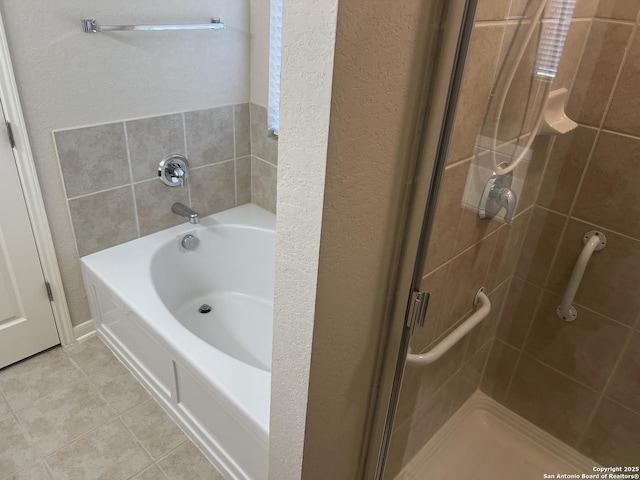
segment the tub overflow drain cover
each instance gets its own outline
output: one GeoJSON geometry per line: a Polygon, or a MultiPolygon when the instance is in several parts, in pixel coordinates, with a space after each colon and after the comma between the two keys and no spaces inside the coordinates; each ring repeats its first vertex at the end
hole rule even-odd
{"type": "Polygon", "coordinates": [[[212,307],[207,304],[203,304],[203,305],[199,307],[199,312],[203,314],[210,313],[212,309],[212,307]]]}

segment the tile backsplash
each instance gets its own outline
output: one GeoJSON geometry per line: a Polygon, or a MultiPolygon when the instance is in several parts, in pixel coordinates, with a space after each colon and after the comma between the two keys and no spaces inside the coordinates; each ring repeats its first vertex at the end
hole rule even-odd
{"type": "Polygon", "coordinates": [[[277,141],[267,136],[266,109],[255,104],[240,104],[209,109],[58,131],[53,132],[79,255],[86,255],[181,223],[185,220],[171,212],[173,202],[182,202],[204,216],[251,202],[275,213],[277,161],[277,141]],[[187,157],[190,166],[186,188],[172,188],[162,184],[157,175],[158,162],[171,153],[181,153],[187,157]]]}

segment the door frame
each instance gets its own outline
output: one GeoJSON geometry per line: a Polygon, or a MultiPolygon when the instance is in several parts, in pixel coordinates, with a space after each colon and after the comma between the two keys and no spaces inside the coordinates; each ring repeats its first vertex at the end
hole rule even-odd
{"type": "Polygon", "coordinates": [[[443,0],[445,7],[440,25],[439,54],[434,60],[434,68],[430,69],[429,90],[425,99],[425,117],[421,120],[423,129],[416,160],[416,172],[405,231],[402,251],[389,322],[376,391],[376,398],[372,413],[363,479],[382,480],[399,396],[410,339],[414,326],[407,324],[411,307],[412,293],[420,290],[423,264],[427,251],[449,143],[453,127],[460,89],[478,0],[443,0]]]}
{"type": "MultiPolygon", "coordinates": [[[[45,281],[49,282],[54,300],[50,303],[62,346],[74,343],[75,339],[69,311],[46,212],[28,136],[26,125],[22,111],[17,85],[13,69],[2,15],[0,13],[0,98],[4,111],[5,121],[11,124],[11,128],[15,143],[13,152],[32,228],[45,281]]],[[[3,130],[0,134],[7,134],[5,122],[3,130]]]]}

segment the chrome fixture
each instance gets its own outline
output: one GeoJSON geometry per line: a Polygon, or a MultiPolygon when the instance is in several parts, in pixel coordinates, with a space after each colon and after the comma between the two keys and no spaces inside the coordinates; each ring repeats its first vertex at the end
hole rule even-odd
{"type": "Polygon", "coordinates": [[[154,31],[181,30],[226,29],[226,24],[218,17],[213,17],[210,23],[200,24],[176,24],[128,25],[99,25],[95,19],[82,19],[83,29],[84,33],[96,33],[112,31],[154,31]]]}
{"type": "Polygon", "coordinates": [[[204,314],[209,313],[212,311],[212,307],[207,304],[203,304],[203,305],[199,307],[199,313],[204,314]]]}
{"type": "Polygon", "coordinates": [[[181,240],[181,246],[185,249],[190,251],[194,250],[198,247],[200,242],[199,238],[191,234],[186,234],[181,240]]]}
{"type": "Polygon", "coordinates": [[[194,224],[199,224],[200,222],[198,213],[183,204],[179,202],[175,202],[171,208],[172,212],[176,214],[189,219],[189,223],[194,224]]]}
{"type": "Polygon", "coordinates": [[[174,153],[163,158],[159,164],[158,171],[158,175],[165,184],[172,187],[178,187],[176,186],[184,187],[184,182],[186,178],[188,168],[187,165],[187,159],[182,154],[174,153]]]}
{"type": "MultiPolygon", "coordinates": [[[[505,174],[500,174],[494,171],[486,183],[479,204],[479,216],[482,220],[486,218],[490,219],[496,216],[500,212],[503,207],[506,211],[504,217],[504,221],[509,224],[511,223],[517,206],[517,197],[515,193],[511,188],[513,180],[513,172],[509,172],[505,174]]],[[[509,165],[504,161],[500,166],[502,168],[509,165]]]]}

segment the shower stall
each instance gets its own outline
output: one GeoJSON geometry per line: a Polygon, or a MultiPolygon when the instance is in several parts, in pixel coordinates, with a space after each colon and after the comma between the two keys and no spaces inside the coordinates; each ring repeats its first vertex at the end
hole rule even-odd
{"type": "Polygon", "coordinates": [[[431,480],[476,479],[604,478],[609,472],[626,475],[616,478],[639,478],[640,454],[640,133],[640,3],[634,0],[459,0],[440,3],[439,37],[433,58],[428,114],[425,119],[408,231],[402,269],[410,280],[400,281],[382,369],[367,466],[370,478],[431,480]]]}

